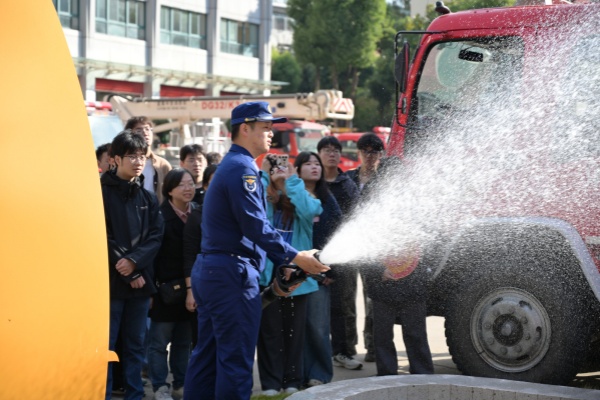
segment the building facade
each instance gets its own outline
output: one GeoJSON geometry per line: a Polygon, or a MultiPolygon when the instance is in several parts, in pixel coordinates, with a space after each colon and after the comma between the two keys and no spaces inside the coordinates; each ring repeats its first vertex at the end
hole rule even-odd
{"type": "Polygon", "coordinates": [[[287,14],[287,0],[273,0],[273,26],[271,40],[272,47],[276,48],[280,51],[291,51],[293,42],[293,21],[287,14]]]}
{"type": "Polygon", "coordinates": [[[150,97],[209,96],[255,93],[268,94],[283,83],[270,81],[273,16],[273,0],[53,0],[76,68],[84,98],[89,101],[100,100],[107,94],[116,93],[150,97]]]}

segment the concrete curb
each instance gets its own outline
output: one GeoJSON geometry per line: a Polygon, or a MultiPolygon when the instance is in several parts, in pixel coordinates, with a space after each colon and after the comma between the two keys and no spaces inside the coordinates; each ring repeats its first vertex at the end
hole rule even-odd
{"type": "Polygon", "coordinates": [[[356,379],[336,382],[311,388],[287,397],[291,400],[433,400],[563,400],[567,399],[600,400],[600,391],[576,388],[497,379],[450,375],[399,375],[356,379]]]}

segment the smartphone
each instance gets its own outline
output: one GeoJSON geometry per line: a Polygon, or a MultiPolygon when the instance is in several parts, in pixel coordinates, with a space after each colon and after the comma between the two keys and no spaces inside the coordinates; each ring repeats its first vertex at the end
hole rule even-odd
{"type": "Polygon", "coordinates": [[[286,154],[281,154],[276,156],[277,160],[277,166],[282,167],[286,167],[287,169],[288,163],[288,155],[286,154]]]}

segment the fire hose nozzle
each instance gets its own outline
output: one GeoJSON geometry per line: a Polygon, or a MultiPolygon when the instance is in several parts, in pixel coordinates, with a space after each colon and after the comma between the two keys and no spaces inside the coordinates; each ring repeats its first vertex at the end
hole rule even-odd
{"type": "Polygon", "coordinates": [[[316,252],[313,254],[313,258],[314,256],[318,261],[322,263],[322,261],[320,259],[321,252],[320,250],[316,252]]]}

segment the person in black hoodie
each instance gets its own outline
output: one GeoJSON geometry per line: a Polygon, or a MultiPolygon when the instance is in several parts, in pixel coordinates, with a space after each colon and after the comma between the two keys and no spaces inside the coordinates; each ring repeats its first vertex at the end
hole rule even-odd
{"type": "MultiPolygon", "coordinates": [[[[122,338],[123,348],[120,356],[125,384],[125,399],[141,399],[144,394],[141,375],[144,356],[144,341],[146,329],[146,322],[151,296],[156,290],[153,280],[153,261],[161,245],[163,233],[163,221],[156,196],[143,188],[143,178],[142,173],[146,159],[147,145],[145,140],[142,136],[127,130],[117,135],[111,145],[111,153],[114,157],[116,169],[102,174],[101,183],[108,243],[109,261],[110,313],[109,350],[114,351],[118,335],[122,338]]],[[[112,388],[112,363],[108,365],[106,398],[110,400],[112,388]]]]}
{"type": "MultiPolygon", "coordinates": [[[[379,174],[379,169],[384,151],[384,145],[382,140],[374,133],[370,132],[362,135],[357,142],[358,155],[361,163],[359,167],[346,172],[349,178],[354,181],[360,191],[361,197],[360,202],[364,203],[367,195],[373,186],[375,179],[379,174]]],[[[371,362],[375,361],[375,355],[373,325],[373,308],[371,300],[367,295],[365,286],[363,285],[363,295],[366,313],[363,333],[365,345],[367,352],[364,358],[365,362],[371,362]]],[[[361,277],[364,283],[365,277],[361,270],[361,277]]]]}
{"type": "MultiPolygon", "coordinates": [[[[434,370],[431,352],[428,342],[426,325],[427,309],[427,291],[430,271],[428,258],[416,238],[410,238],[406,243],[398,244],[403,250],[398,254],[392,255],[361,265],[361,274],[372,306],[375,359],[378,376],[398,375],[398,361],[394,338],[394,325],[398,323],[402,325],[402,335],[409,363],[409,373],[414,374],[433,374],[434,370]]],[[[405,171],[401,161],[394,156],[381,159],[377,172],[362,190],[362,202],[369,203],[380,201],[376,193],[385,188],[390,179],[402,179],[405,171]]]]}
{"type": "MultiPolygon", "coordinates": [[[[334,364],[351,370],[357,370],[362,368],[362,363],[352,357],[356,354],[356,346],[358,339],[357,332],[356,309],[357,288],[358,266],[347,264],[335,269],[336,273],[335,279],[330,288],[331,310],[331,343],[334,364]]],[[[355,182],[339,168],[342,146],[338,139],[333,136],[326,136],[319,141],[317,148],[324,167],[324,176],[330,191],[338,203],[344,218],[348,217],[361,195],[355,182]]]]}
{"type": "MultiPolygon", "coordinates": [[[[186,287],[191,286],[182,281],[179,285],[184,296],[178,304],[166,304],[160,294],[154,294],[150,313],[151,323],[149,333],[149,345],[148,360],[150,376],[155,394],[154,400],[170,400],[183,397],[183,387],[192,341],[192,330],[191,321],[195,315],[186,308],[186,287]],[[166,382],[170,366],[173,377],[172,387],[166,382]],[[170,342],[170,351],[166,350],[170,342]]],[[[155,260],[155,280],[158,285],[181,281],[185,279],[183,240],[184,228],[189,216],[198,205],[192,201],[195,193],[195,180],[192,173],[185,169],[174,169],[167,174],[162,187],[164,200],[160,207],[165,226],[165,230],[161,248],[155,260]]]]}

